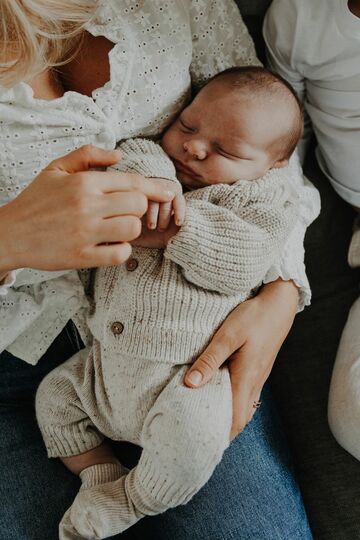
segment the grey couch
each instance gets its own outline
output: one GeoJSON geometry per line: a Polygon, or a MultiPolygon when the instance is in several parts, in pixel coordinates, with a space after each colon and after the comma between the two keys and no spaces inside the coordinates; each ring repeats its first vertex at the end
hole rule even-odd
{"type": "MultiPolygon", "coordinates": [[[[320,216],[308,230],[305,242],[307,271],[313,292],[312,306],[297,316],[293,328],[280,353],[271,377],[271,384],[284,424],[292,450],[297,473],[315,540],[360,540],[360,463],[339,447],[327,427],[327,396],[332,367],[336,353],[338,343],[350,306],[358,295],[360,272],[349,269],[346,259],[354,215],[352,210],[337,196],[319,170],[314,157],[314,140],[304,167],[306,174],[319,190],[322,202],[322,210],[320,216]]],[[[264,14],[272,0],[237,0],[238,4],[256,44],[259,57],[264,61],[264,50],[261,35],[261,27],[264,14]]]]}

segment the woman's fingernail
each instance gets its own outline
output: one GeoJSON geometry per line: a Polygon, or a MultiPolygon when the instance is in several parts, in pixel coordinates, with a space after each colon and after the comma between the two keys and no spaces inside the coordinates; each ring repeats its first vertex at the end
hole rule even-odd
{"type": "Polygon", "coordinates": [[[194,370],[189,374],[187,378],[190,383],[195,386],[197,386],[201,383],[202,379],[203,378],[201,373],[198,371],[194,370]]]}

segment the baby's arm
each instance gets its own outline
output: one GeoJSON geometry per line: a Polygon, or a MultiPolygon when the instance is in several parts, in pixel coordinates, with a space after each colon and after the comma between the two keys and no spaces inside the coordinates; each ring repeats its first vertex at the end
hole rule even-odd
{"type": "Polygon", "coordinates": [[[159,145],[150,140],[137,138],[138,139],[130,139],[122,143],[118,147],[122,153],[122,158],[119,163],[109,168],[110,169],[122,172],[131,172],[136,173],[148,178],[156,178],[163,183],[169,182],[169,189],[174,190],[176,194],[173,200],[169,203],[156,203],[149,200],[146,218],[146,223],[149,229],[154,229],[158,226],[160,230],[166,230],[173,214],[176,225],[181,225],[183,221],[185,212],[185,200],[182,194],[182,188],[180,183],[176,177],[176,172],[173,163],[159,145]]]}
{"type": "Polygon", "coordinates": [[[250,291],[261,283],[267,271],[278,257],[297,218],[297,204],[288,185],[281,181],[274,169],[263,178],[252,182],[242,181],[232,185],[219,184],[185,194],[187,204],[184,224],[168,243],[164,255],[182,267],[185,276],[188,280],[201,287],[227,294],[250,291]]]}

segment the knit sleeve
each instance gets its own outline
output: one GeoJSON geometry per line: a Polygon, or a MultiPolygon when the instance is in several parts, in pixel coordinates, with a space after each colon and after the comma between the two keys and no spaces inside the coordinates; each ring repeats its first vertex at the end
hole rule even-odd
{"type": "Polygon", "coordinates": [[[296,284],[299,289],[299,300],[298,311],[300,311],[306,306],[310,304],[311,296],[311,292],[305,268],[304,259],[304,250],[303,243],[307,227],[314,221],[319,214],[320,210],[320,197],[317,190],[303,175],[297,154],[292,155],[288,168],[278,170],[280,175],[286,177],[293,187],[297,194],[299,202],[298,217],[295,226],[288,238],[280,256],[275,261],[265,276],[264,283],[272,282],[280,278],[286,281],[291,280],[296,284]]]}
{"type": "Polygon", "coordinates": [[[262,179],[253,182],[241,181],[233,185],[219,184],[186,194],[187,204],[185,220],[180,230],[169,242],[165,251],[165,256],[182,267],[185,278],[198,286],[225,294],[232,294],[240,292],[249,292],[261,283],[270,267],[278,257],[295,222],[297,215],[297,204],[290,188],[284,183],[279,183],[276,174],[270,172],[262,179]]]}
{"type": "Polygon", "coordinates": [[[150,140],[137,138],[139,139],[130,139],[119,144],[117,148],[121,150],[122,158],[119,163],[109,168],[120,172],[130,172],[139,174],[145,177],[163,178],[179,183],[176,177],[175,167],[170,159],[162,149],[160,145],[150,140]]]}
{"type": "Polygon", "coordinates": [[[232,66],[253,65],[261,65],[256,55],[254,44],[243,21],[238,8],[233,0],[189,0],[189,16],[192,34],[193,51],[190,69],[192,82],[195,86],[199,86],[217,73],[232,66]]]}

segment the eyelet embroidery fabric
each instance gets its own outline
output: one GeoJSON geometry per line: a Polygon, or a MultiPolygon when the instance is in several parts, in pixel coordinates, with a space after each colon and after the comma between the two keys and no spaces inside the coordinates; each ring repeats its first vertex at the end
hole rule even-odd
{"type": "MultiPolygon", "coordinates": [[[[115,44],[109,55],[110,80],[89,97],[73,92],[67,92],[60,98],[50,101],[35,99],[31,88],[23,82],[9,90],[0,87],[0,205],[5,204],[17,196],[50,161],[88,143],[107,148],[114,148],[117,141],[135,136],[152,137],[159,135],[185,105],[190,95],[190,83],[198,85],[219,71],[234,65],[259,64],[254,47],[235,3],[231,0],[146,0],[135,2],[131,0],[103,0],[100,4],[96,17],[88,26],[88,31],[95,36],[104,36],[115,44]]],[[[14,272],[14,281],[6,296],[0,296],[0,350],[6,349],[30,363],[36,363],[68,320],[79,310],[87,309],[81,282],[74,271],[50,278],[48,274],[26,270],[26,275],[30,281],[26,284],[20,280],[22,272],[14,272]]],[[[299,257],[293,254],[298,266],[302,266],[302,252],[299,257]]],[[[299,281],[306,289],[307,283],[300,271],[299,281]]],[[[311,221],[314,217],[306,215],[306,220],[311,221]]]]}

